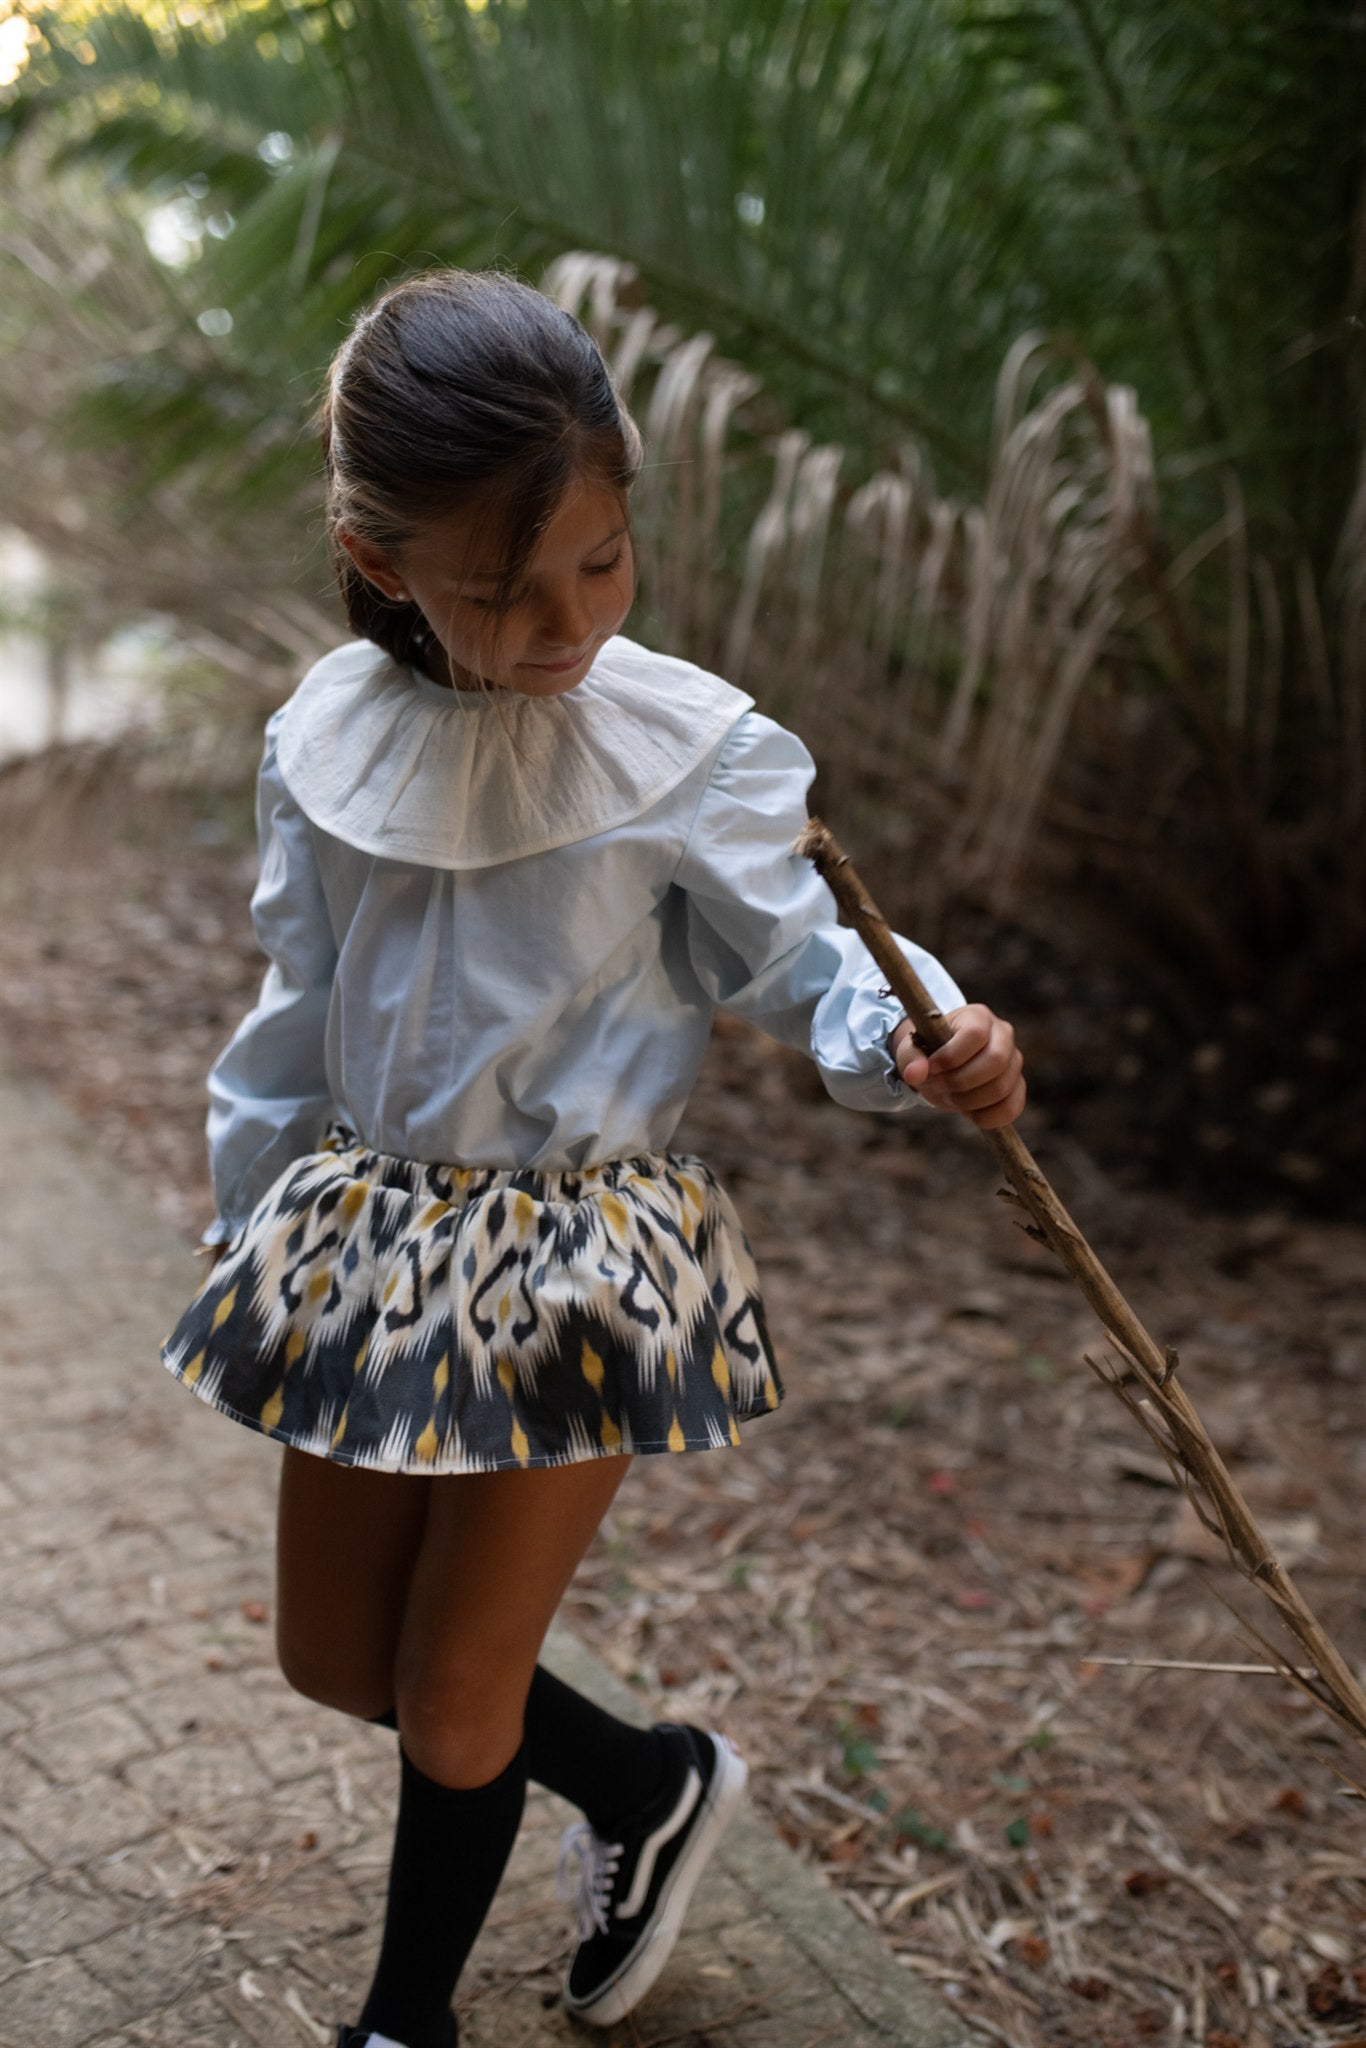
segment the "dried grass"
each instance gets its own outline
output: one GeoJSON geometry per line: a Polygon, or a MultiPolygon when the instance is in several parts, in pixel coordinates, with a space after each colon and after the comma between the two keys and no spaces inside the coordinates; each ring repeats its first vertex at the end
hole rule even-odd
{"type": "Polygon", "coordinates": [[[544,287],[588,323],[632,395],[652,376],[644,422],[651,463],[640,489],[639,526],[646,602],[663,643],[714,664],[797,720],[836,764],[848,755],[847,720],[888,753],[887,780],[902,762],[953,786],[955,827],[947,858],[964,882],[982,884],[1006,900],[1018,881],[1076,704],[1119,617],[1119,588],[1138,566],[1133,530],[1153,509],[1149,434],[1131,390],[1105,391],[1106,432],[1096,433],[1087,376],[1047,379],[1057,360],[1038,336],[1024,336],[1008,355],[998,389],[989,486],[980,508],[939,497],[921,451],[904,447],[898,467],[846,488],[840,447],[815,445],[796,427],[778,428],[765,455],[758,381],[715,356],[709,335],[681,337],[631,301],[634,270],[607,257],[572,254],[551,265],[544,287]],[[769,485],[748,522],[722,513],[745,496],[766,461],[769,485]],[[956,670],[945,691],[939,671],[956,670]]]}

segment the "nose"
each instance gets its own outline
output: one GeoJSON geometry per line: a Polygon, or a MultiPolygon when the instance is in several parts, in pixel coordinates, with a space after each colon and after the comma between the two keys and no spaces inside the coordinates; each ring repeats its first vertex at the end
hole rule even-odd
{"type": "Polygon", "coordinates": [[[595,622],[588,594],[575,578],[548,591],[540,623],[541,636],[548,647],[569,652],[579,649],[592,637],[595,622]]]}

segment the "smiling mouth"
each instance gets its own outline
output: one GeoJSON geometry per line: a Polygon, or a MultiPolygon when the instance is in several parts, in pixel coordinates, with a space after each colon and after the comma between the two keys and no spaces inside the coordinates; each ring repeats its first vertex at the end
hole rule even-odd
{"type": "Polygon", "coordinates": [[[586,649],[577,656],[561,662],[531,662],[524,664],[539,671],[554,674],[567,672],[579,666],[588,656],[592,649],[586,649]]]}

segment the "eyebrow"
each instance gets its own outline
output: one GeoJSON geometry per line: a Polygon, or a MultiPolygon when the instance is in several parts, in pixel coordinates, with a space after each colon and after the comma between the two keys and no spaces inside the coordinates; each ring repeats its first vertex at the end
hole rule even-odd
{"type": "MultiPolygon", "coordinates": [[[[502,571],[468,571],[459,580],[461,585],[473,583],[496,583],[502,580],[502,571]]],[[[595,554],[612,542],[626,535],[629,530],[628,524],[623,523],[584,552],[586,557],[595,554]]]]}

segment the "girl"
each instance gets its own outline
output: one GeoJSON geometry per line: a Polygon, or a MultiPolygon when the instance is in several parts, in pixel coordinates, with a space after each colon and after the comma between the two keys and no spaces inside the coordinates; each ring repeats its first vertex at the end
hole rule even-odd
{"type": "Polygon", "coordinates": [[[926,1060],[814,871],[791,853],[813,767],[803,747],[722,680],[619,637],[634,595],[628,503],[640,442],[590,338],[546,298],[503,276],[442,272],[399,285],[363,317],[333,363],[321,415],[332,553],[354,639],[319,661],[269,724],[259,787],[261,870],[252,913],[269,965],[259,998],[210,1075],[216,1265],[164,1348],[165,1364],[203,1400],[284,1444],[278,1524],[278,1651],[286,1679],[316,1701],[397,1727],[402,1771],[385,1923],[374,1983],[338,2048],[453,2048],[452,1991],[504,1870],[530,1776],[575,1803],[581,1938],[564,1985],[569,2010],[604,2026],[630,2012],[662,1971],[700,1872],[740,1799],[746,1766],[722,1735],[665,1723],[643,1731],[607,1715],[537,1665],[543,1635],[634,1454],[724,1447],[782,1398],[748,1247],[728,1198],[700,1161],[667,1152],[719,1003],[812,1055],[836,1100],[885,1112],[922,1098],[989,1126],[1014,1120],[1025,1096],[1011,1028],[962,996],[937,961],[906,946],[953,1021],[951,1042],[926,1060]]]}

